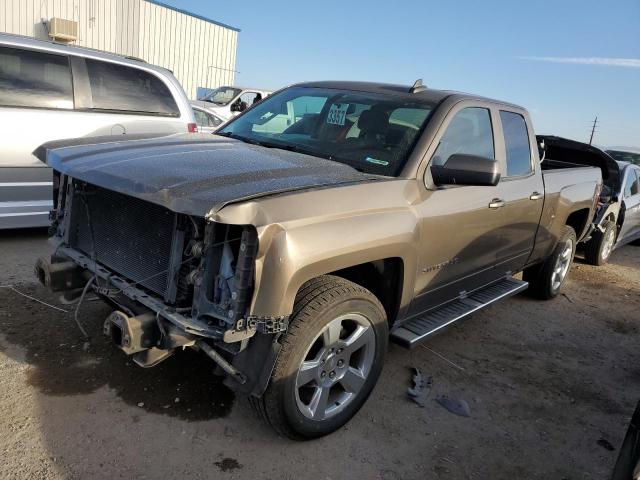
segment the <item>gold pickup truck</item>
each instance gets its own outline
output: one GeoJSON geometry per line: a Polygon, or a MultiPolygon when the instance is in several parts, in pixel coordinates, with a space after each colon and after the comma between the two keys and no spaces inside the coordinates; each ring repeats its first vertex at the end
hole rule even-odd
{"type": "Polygon", "coordinates": [[[104,322],[104,332],[141,367],[152,366],[185,347],[197,348],[216,362],[230,387],[249,396],[256,408],[279,433],[295,438],[317,437],[332,432],[347,422],[365,402],[380,375],[389,339],[410,348],[451,324],[494,302],[524,290],[544,300],[557,295],[569,271],[577,242],[588,234],[602,182],[600,169],[591,167],[545,169],[527,111],[515,105],[466,94],[427,89],[418,82],[412,86],[346,82],[304,83],[283,89],[247,110],[212,136],[182,135],[158,138],[69,140],[45,144],[34,153],[54,169],[55,210],[51,213],[53,256],[39,260],[35,269],[42,283],[73,298],[92,290],[116,309],[104,322]]]}

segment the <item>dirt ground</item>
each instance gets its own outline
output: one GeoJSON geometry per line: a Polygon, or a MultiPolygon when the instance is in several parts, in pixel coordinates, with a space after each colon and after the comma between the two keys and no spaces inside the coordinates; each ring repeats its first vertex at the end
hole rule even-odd
{"type": "Polygon", "coordinates": [[[36,258],[49,251],[43,231],[0,232],[0,478],[89,478],[424,479],[608,479],[636,402],[640,396],[640,247],[627,246],[614,252],[609,266],[597,268],[576,262],[562,296],[545,303],[521,295],[494,306],[449,329],[420,348],[409,351],[391,345],[380,382],[362,411],[343,429],[321,440],[299,443],[280,438],[254,416],[245,399],[237,398],[212,375],[213,365],[207,358],[186,351],[147,371],[134,365],[101,334],[101,323],[110,310],[99,301],[85,302],[80,316],[92,339],[86,347],[70,313],[60,312],[21,296],[6,286],[71,311],[36,283],[31,270],[36,258]],[[425,409],[406,399],[413,365],[434,379],[425,409]],[[469,402],[471,417],[455,416],[433,400],[440,394],[469,402]]]}

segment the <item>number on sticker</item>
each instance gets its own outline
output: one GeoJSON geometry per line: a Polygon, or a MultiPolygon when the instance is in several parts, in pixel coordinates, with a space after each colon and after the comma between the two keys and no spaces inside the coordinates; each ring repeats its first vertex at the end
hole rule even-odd
{"type": "Polygon", "coordinates": [[[326,123],[330,124],[343,126],[345,124],[346,116],[349,104],[347,103],[340,103],[336,104],[332,104],[329,110],[326,123]]]}

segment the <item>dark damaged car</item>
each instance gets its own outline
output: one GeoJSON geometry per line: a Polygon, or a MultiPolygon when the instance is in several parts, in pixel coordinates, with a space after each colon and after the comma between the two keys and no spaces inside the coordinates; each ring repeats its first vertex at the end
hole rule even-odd
{"type": "Polygon", "coordinates": [[[316,437],[334,431],[348,421],[365,402],[380,375],[389,338],[410,348],[453,323],[496,301],[526,289],[543,300],[557,295],[568,273],[577,242],[588,235],[602,181],[599,168],[576,166],[546,170],[539,160],[535,135],[526,110],[514,105],[470,95],[407,86],[343,82],[320,82],[292,86],[269,97],[223,127],[217,136],[177,136],[153,139],[64,141],[45,145],[36,153],[55,170],[55,202],[51,232],[56,252],[38,262],[36,272],[45,285],[73,296],[90,289],[116,309],[104,322],[104,330],[139,366],[151,367],[184,347],[198,348],[220,366],[230,387],[249,396],[258,411],[279,432],[294,438],[316,437]]]}

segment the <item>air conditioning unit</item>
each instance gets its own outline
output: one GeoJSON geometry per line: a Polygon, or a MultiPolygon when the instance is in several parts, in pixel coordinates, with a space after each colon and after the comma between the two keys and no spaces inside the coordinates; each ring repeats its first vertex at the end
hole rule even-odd
{"type": "Polygon", "coordinates": [[[78,22],[61,18],[54,17],[50,19],[49,28],[49,35],[53,40],[69,42],[77,40],[78,34],[78,22]]]}

